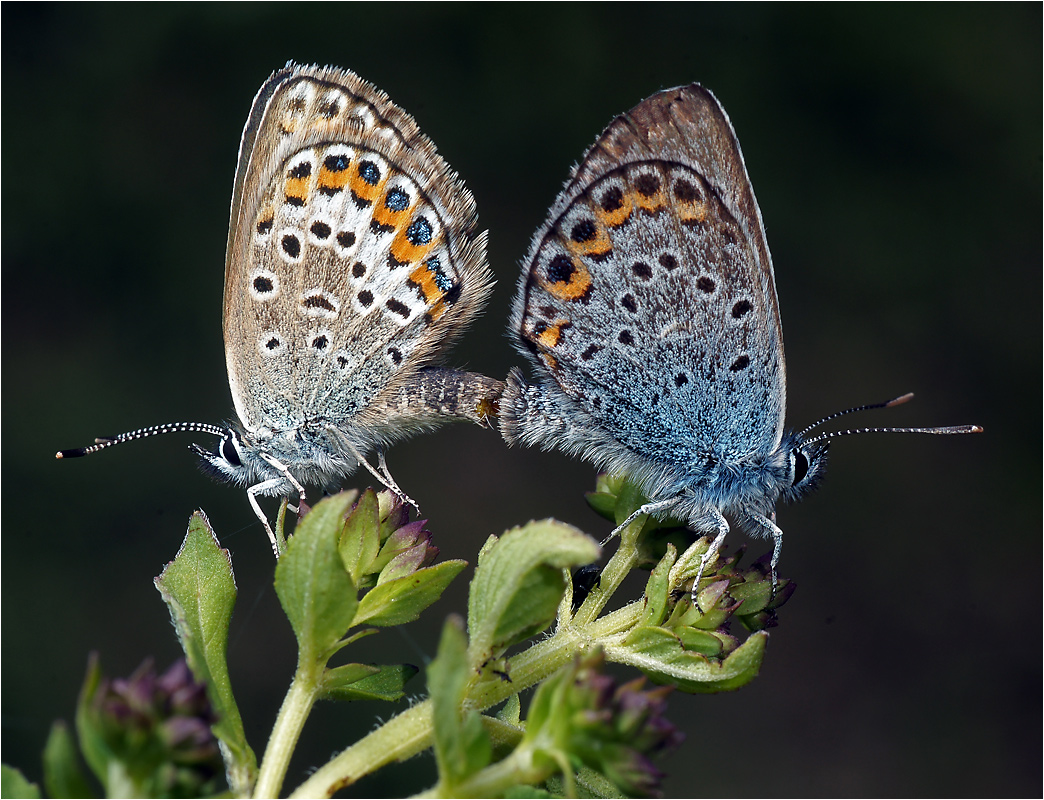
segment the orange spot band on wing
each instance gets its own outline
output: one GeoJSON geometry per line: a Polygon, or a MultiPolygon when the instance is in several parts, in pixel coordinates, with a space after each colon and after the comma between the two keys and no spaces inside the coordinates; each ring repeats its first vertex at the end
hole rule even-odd
{"type": "Polygon", "coordinates": [[[295,205],[303,205],[308,195],[308,177],[297,177],[295,178],[288,178],[285,183],[284,190],[285,196],[289,202],[293,199],[298,201],[295,205]]]}
{"type": "Polygon", "coordinates": [[[708,208],[706,203],[701,202],[677,203],[674,209],[682,223],[702,223],[707,219],[708,213],[708,208]]]}
{"type": "Polygon", "coordinates": [[[431,307],[427,314],[428,319],[433,322],[439,319],[446,310],[447,306],[445,302],[440,299],[436,304],[431,307]]]}
{"type": "Polygon", "coordinates": [[[409,280],[417,286],[427,304],[431,305],[441,300],[445,293],[437,284],[437,273],[425,264],[420,264],[411,274],[409,280]]]}
{"type": "Polygon", "coordinates": [[[608,210],[600,206],[596,206],[596,217],[601,226],[612,228],[618,227],[626,222],[631,216],[633,209],[633,199],[629,193],[623,194],[620,198],[620,204],[615,208],[608,210]]]}
{"type": "Polygon", "coordinates": [[[661,189],[649,195],[636,191],[629,193],[633,198],[633,201],[636,206],[647,212],[655,212],[660,210],[665,204],[665,198],[661,189]]]}
{"type": "Polygon", "coordinates": [[[375,207],[373,213],[373,220],[382,226],[387,226],[393,228],[397,228],[407,216],[408,210],[396,211],[390,208],[383,202],[379,202],[375,207]]]}
{"type": "Polygon", "coordinates": [[[599,226],[595,236],[585,241],[578,242],[574,240],[570,239],[566,241],[566,245],[570,252],[579,256],[587,256],[597,258],[606,255],[611,252],[613,246],[607,231],[604,227],[599,226]]]}
{"type": "Polygon", "coordinates": [[[561,319],[544,328],[536,337],[537,342],[547,348],[553,348],[557,346],[561,340],[563,333],[563,329],[571,324],[568,319],[561,319]]]}
{"type": "Polygon", "coordinates": [[[356,197],[366,202],[371,203],[383,194],[385,184],[387,180],[387,175],[382,175],[378,183],[374,184],[369,183],[360,175],[358,167],[347,170],[349,187],[356,197]]]}
{"type": "Polygon", "coordinates": [[[390,254],[398,263],[413,263],[423,260],[426,256],[439,242],[441,235],[435,235],[427,244],[415,245],[406,237],[408,228],[404,226],[398,230],[390,248],[390,254]]]}
{"type": "Polygon", "coordinates": [[[592,286],[592,278],[586,267],[574,258],[571,263],[572,268],[567,278],[560,281],[547,280],[542,283],[543,288],[551,295],[563,301],[574,301],[586,297],[592,286]]]}
{"type": "Polygon", "coordinates": [[[320,191],[325,190],[328,194],[338,192],[344,189],[349,180],[350,173],[350,169],[338,170],[332,170],[323,165],[319,171],[317,187],[320,191]]]}

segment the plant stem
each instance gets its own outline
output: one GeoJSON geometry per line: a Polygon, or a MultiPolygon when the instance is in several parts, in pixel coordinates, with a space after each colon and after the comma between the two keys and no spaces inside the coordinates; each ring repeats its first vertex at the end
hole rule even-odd
{"type": "MultiPolygon", "coordinates": [[[[339,754],[313,774],[291,794],[292,798],[327,797],[388,763],[409,759],[432,744],[432,712],[430,699],[408,709],[339,754]]],[[[480,711],[491,707],[543,680],[566,664],[578,651],[603,639],[632,628],[641,614],[642,602],[636,601],[593,622],[583,628],[573,625],[561,628],[551,637],[542,641],[510,660],[510,681],[505,681],[499,676],[479,681],[469,690],[466,705],[480,711]]],[[[263,766],[268,767],[268,752],[263,766]]]]}
{"type": "Polygon", "coordinates": [[[638,537],[647,519],[645,516],[639,516],[620,534],[620,545],[602,571],[598,581],[598,585],[594,587],[571,621],[571,626],[581,627],[591,623],[598,615],[632,569],[638,564],[638,537]]]}
{"type": "MultiPolygon", "coordinates": [[[[461,784],[453,787],[453,797],[500,797],[513,786],[542,783],[554,771],[548,767],[540,768],[534,764],[532,747],[523,747],[517,749],[504,759],[483,769],[461,784]]],[[[436,785],[432,790],[416,795],[415,798],[436,797],[443,796],[436,785]]]]}
{"type": "Polygon", "coordinates": [[[513,694],[523,691],[542,681],[564,666],[578,653],[613,635],[631,629],[639,618],[642,608],[642,601],[636,601],[583,627],[572,625],[560,628],[549,638],[539,642],[510,660],[509,667],[510,681],[505,681],[498,675],[478,681],[468,693],[467,706],[480,711],[500,703],[513,694]]]}
{"type": "Polygon", "coordinates": [[[420,752],[430,745],[432,740],[432,705],[430,700],[426,700],[401,713],[336,756],[316,771],[289,796],[293,798],[330,797],[336,791],[355,782],[360,778],[391,762],[404,760],[420,752]]]}
{"type": "Polygon", "coordinates": [[[318,695],[323,665],[304,667],[299,663],[298,668],[278,715],[263,758],[254,792],[256,798],[278,797],[292,755],[304,724],[318,695]]]}

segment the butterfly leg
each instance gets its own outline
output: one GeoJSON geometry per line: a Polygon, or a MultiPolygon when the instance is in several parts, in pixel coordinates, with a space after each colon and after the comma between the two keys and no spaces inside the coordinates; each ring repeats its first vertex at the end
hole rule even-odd
{"type": "Polygon", "coordinates": [[[677,497],[673,497],[666,500],[654,502],[645,503],[630,515],[607,536],[601,543],[603,547],[616,536],[620,534],[625,529],[638,517],[644,515],[653,515],[668,510],[679,503],[681,498],[677,497]]]}
{"type": "Polygon", "coordinates": [[[386,460],[385,452],[382,448],[378,448],[377,452],[378,456],[378,468],[383,477],[386,486],[402,499],[402,501],[412,505],[419,515],[420,512],[419,505],[401,490],[391,475],[386,460]]]}
{"type": "MultiPolygon", "coordinates": [[[[298,506],[288,506],[294,513],[299,515],[306,499],[305,489],[284,464],[274,457],[270,455],[262,453],[261,457],[281,473],[283,478],[290,482],[294,489],[298,494],[298,506]]],[[[278,558],[278,546],[272,532],[266,522],[266,528],[278,558]]],[[[259,485],[268,488],[274,488],[270,480],[259,485]]],[[[251,498],[256,512],[258,507],[255,501],[251,498]]],[[[283,479],[272,479],[278,483],[283,479]]]]}
{"type": "MultiPolygon", "coordinates": [[[[299,503],[305,501],[306,497],[306,493],[304,488],[300,482],[296,479],[285,465],[277,459],[270,455],[262,453],[261,457],[280,472],[284,478],[290,482],[298,494],[298,499],[299,503]]],[[[265,485],[269,484],[266,480],[265,485]]]]}
{"type": "Polygon", "coordinates": [[[261,508],[257,500],[257,494],[264,494],[269,490],[280,486],[283,482],[282,478],[273,478],[252,486],[247,489],[248,499],[256,515],[262,523],[270,540],[274,553],[278,559],[279,553],[278,546],[276,537],[265,514],[261,508]]]}
{"type": "Polygon", "coordinates": [[[695,520],[690,520],[690,526],[699,529],[714,528],[716,534],[709,547],[702,557],[691,591],[691,596],[693,604],[698,606],[697,598],[698,592],[698,587],[706,567],[715,560],[724,540],[730,529],[728,522],[718,510],[712,508],[707,511],[699,518],[695,520]]]}
{"type": "Polygon", "coordinates": [[[773,552],[770,563],[771,583],[773,596],[777,586],[777,566],[781,551],[783,532],[775,523],[775,512],[773,511],[768,517],[754,513],[749,514],[749,521],[758,526],[773,539],[773,552]]]}
{"type": "Polygon", "coordinates": [[[413,506],[419,512],[419,507],[416,502],[402,491],[389,473],[383,449],[378,447],[378,468],[373,467],[350,441],[344,440],[343,444],[363,467],[368,471],[384,486],[393,492],[403,501],[413,506]]]}

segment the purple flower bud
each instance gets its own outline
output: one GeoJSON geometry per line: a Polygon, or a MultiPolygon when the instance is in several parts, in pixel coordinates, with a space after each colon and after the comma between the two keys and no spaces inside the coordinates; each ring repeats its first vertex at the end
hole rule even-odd
{"type": "Polygon", "coordinates": [[[101,679],[86,701],[88,723],[92,735],[103,740],[111,759],[121,763],[125,772],[135,775],[142,790],[147,786],[151,796],[189,796],[213,792],[215,787],[213,782],[223,771],[219,750],[211,728],[216,719],[209,703],[204,685],[196,683],[183,659],[177,662],[161,676],[156,676],[151,660],[146,660],[129,678],[101,679]]]}

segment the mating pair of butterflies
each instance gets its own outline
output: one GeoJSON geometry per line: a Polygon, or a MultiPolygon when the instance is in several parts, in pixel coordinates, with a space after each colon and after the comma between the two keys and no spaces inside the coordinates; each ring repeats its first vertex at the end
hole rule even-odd
{"type": "MultiPolygon", "coordinates": [[[[275,546],[276,541],[257,496],[305,497],[306,484],[330,488],[361,465],[398,492],[382,458],[385,445],[451,417],[498,426],[506,442],[562,449],[635,481],[651,501],[636,513],[677,517],[715,538],[704,563],[713,558],[730,527],[724,515],[774,540],[773,575],[783,537],[773,514],[777,499],[795,500],[811,489],[823,471],[829,438],[847,433],[784,432],[785,362],[774,275],[759,211],[733,128],[715,96],[697,84],[656,93],[610,123],[571,175],[530,245],[511,316],[510,330],[539,377],[530,384],[516,368],[505,381],[428,365],[478,314],[493,288],[484,233],[477,233],[475,200],[410,117],[381,91],[347,70],[290,64],[267,80],[254,100],[239,149],[225,265],[223,324],[227,368],[238,424],[173,423],[123,434],[57,457],[81,456],[130,439],[176,431],[208,432],[220,437],[214,452],[193,445],[209,472],[243,487],[275,546]],[[377,468],[365,459],[372,450],[380,455],[377,468]]],[[[932,433],[977,433],[977,426],[960,427],[897,430],[932,433]]]]}

